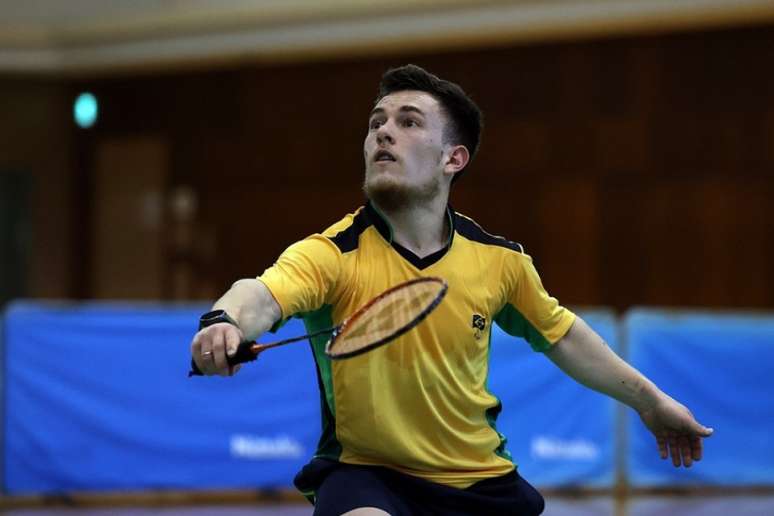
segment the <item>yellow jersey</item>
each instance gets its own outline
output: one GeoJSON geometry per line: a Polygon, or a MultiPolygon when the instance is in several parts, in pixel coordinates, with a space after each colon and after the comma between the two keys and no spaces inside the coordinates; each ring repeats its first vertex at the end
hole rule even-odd
{"type": "Polygon", "coordinates": [[[501,409],[500,400],[486,389],[492,321],[510,334],[525,338],[536,351],[543,351],[564,336],[576,316],[547,294],[531,261],[519,244],[488,234],[472,220],[448,208],[447,215],[451,229],[446,248],[422,259],[393,241],[389,223],[370,202],[325,230],[292,245],[258,278],[268,287],[282,310],[283,318],[302,316],[309,333],[338,324],[373,297],[402,282],[425,276],[442,277],[449,285],[445,299],[421,324],[384,346],[347,360],[331,361],[324,353],[327,336],[311,340],[320,388],[323,424],[316,456],[353,464],[384,466],[442,484],[465,489],[477,481],[506,474],[516,467],[505,446],[505,437],[496,430],[496,418],[501,409]]]}

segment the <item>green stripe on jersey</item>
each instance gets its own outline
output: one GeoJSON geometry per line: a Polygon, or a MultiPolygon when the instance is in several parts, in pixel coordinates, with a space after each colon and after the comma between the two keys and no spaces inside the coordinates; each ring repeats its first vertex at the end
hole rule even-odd
{"type": "MultiPolygon", "coordinates": [[[[322,426],[322,431],[315,456],[329,458],[337,460],[341,454],[342,448],[336,437],[335,407],[331,363],[330,359],[325,353],[325,346],[329,339],[329,335],[324,334],[311,338],[311,346],[319,376],[319,380],[322,426]]],[[[313,312],[303,314],[304,323],[308,334],[333,326],[332,309],[331,305],[324,305],[323,307],[313,312]]]]}
{"type": "MultiPolygon", "coordinates": [[[[499,398],[490,391],[488,383],[489,377],[489,372],[490,368],[488,363],[487,367],[487,375],[485,387],[486,391],[497,400],[497,404],[494,406],[487,409],[485,413],[488,424],[497,434],[500,442],[499,446],[494,450],[497,455],[511,462],[514,462],[510,452],[506,449],[507,440],[506,436],[497,430],[496,421],[497,418],[502,409],[502,404],[499,398]]],[[[492,333],[490,328],[487,352],[487,358],[488,362],[491,360],[491,345],[492,333]]]]}
{"type": "Polygon", "coordinates": [[[499,326],[510,335],[525,338],[535,351],[545,351],[551,346],[550,342],[513,306],[508,302],[501,311],[496,315],[494,319],[499,326]]]}

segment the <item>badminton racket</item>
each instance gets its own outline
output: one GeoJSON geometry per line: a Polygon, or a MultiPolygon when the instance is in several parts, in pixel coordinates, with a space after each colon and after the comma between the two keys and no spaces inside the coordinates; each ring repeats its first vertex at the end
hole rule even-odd
{"type": "MultiPolygon", "coordinates": [[[[388,343],[415,327],[433,311],[445,296],[448,286],[444,279],[433,277],[424,277],[411,280],[392,287],[369,301],[348,317],[339,325],[304,335],[268,343],[258,343],[254,341],[245,341],[240,343],[235,354],[226,358],[230,366],[255,360],[259,354],[268,349],[326,334],[332,334],[325,347],[325,354],[332,359],[346,359],[362,354],[388,343]]],[[[189,376],[203,375],[193,362],[189,376]]]]}

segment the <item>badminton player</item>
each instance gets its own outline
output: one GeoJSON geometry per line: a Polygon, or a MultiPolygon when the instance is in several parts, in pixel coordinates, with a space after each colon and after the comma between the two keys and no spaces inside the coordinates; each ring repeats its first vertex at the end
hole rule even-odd
{"type": "MultiPolygon", "coordinates": [[[[309,331],[337,324],[367,301],[395,284],[423,276],[437,276],[449,283],[446,298],[426,320],[394,342],[351,359],[331,361],[324,353],[325,337],[312,341],[322,408],[322,433],[315,455],[296,477],[295,485],[315,503],[315,515],[539,515],[545,507],[543,498],[519,473],[494,425],[501,408],[498,398],[486,388],[489,341],[492,323],[527,341],[572,378],[633,408],[656,438],[658,452],[677,466],[689,467],[702,456],[702,440],[713,432],[697,422],[687,409],[614,354],[603,340],[582,320],[545,291],[530,257],[519,244],[487,233],[471,219],[448,207],[449,190],[465,171],[478,150],[482,121],[480,110],[458,85],[441,79],[416,66],[410,65],[385,72],[369,121],[364,146],[366,204],[319,233],[291,245],[259,278],[238,280],[203,318],[191,346],[192,359],[204,374],[230,375],[234,372],[226,360],[242,340],[254,338],[290,316],[302,316],[309,331]]],[[[512,388],[518,389],[518,370],[512,388]]]]}

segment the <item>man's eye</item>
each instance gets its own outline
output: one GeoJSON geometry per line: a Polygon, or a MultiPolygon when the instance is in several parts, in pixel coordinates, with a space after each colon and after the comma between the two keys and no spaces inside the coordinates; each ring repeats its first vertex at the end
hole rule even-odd
{"type": "Polygon", "coordinates": [[[382,124],[382,121],[377,119],[373,120],[369,123],[369,128],[371,129],[375,129],[379,128],[382,124]]]}
{"type": "Polygon", "coordinates": [[[411,119],[406,119],[404,122],[404,126],[409,127],[413,127],[418,126],[418,124],[415,120],[411,119]]]}

